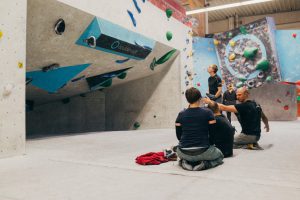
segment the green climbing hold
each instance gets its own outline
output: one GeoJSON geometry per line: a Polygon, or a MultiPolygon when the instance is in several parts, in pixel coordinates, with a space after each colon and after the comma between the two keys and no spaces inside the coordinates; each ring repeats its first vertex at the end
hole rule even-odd
{"type": "Polygon", "coordinates": [[[271,82],[272,80],[272,76],[268,76],[266,79],[267,82],[271,82]]]}
{"type": "Polygon", "coordinates": [[[157,65],[156,62],[156,58],[154,56],[152,63],[150,65],[150,69],[153,70],[154,70],[155,66],[157,65]]]}
{"type": "Polygon", "coordinates": [[[300,96],[297,96],[297,101],[300,101],[300,96]]]}
{"type": "Polygon", "coordinates": [[[127,75],[127,74],[128,73],[124,72],[117,76],[119,79],[125,79],[127,75]]]}
{"type": "Polygon", "coordinates": [[[244,54],[243,54],[245,58],[250,59],[254,59],[258,51],[258,48],[254,47],[246,47],[244,51],[244,54]]]}
{"type": "Polygon", "coordinates": [[[256,66],[256,70],[258,70],[267,71],[269,67],[269,63],[270,64],[268,60],[263,58],[264,59],[262,59],[258,62],[256,66]]]}
{"type": "Polygon", "coordinates": [[[168,31],[166,34],[166,37],[169,42],[171,40],[173,36],[172,32],[168,31]]]}
{"type": "Polygon", "coordinates": [[[156,64],[159,65],[164,63],[169,60],[176,51],[176,49],[174,49],[168,52],[160,58],[157,60],[156,59],[156,64]]]}
{"type": "Polygon", "coordinates": [[[242,82],[238,82],[236,85],[237,88],[240,88],[244,86],[244,83],[242,82]]]}
{"type": "Polygon", "coordinates": [[[247,78],[242,75],[238,75],[237,77],[243,84],[246,80],[247,82],[247,78]]]}
{"type": "Polygon", "coordinates": [[[232,38],[233,35],[232,32],[228,32],[227,34],[227,38],[232,38]]]}
{"type": "Polygon", "coordinates": [[[100,85],[100,86],[105,87],[110,87],[112,84],[112,79],[110,79],[106,81],[101,84],[100,85]]]}
{"type": "Polygon", "coordinates": [[[172,10],[168,8],[167,10],[166,8],[166,14],[169,19],[172,15],[173,13],[173,11],[172,10]]]}
{"type": "Polygon", "coordinates": [[[240,32],[243,34],[247,34],[248,33],[245,26],[241,26],[240,28],[240,32]]]}
{"type": "Polygon", "coordinates": [[[140,123],[139,122],[135,122],[133,126],[136,130],[137,129],[140,127],[140,123]]]}

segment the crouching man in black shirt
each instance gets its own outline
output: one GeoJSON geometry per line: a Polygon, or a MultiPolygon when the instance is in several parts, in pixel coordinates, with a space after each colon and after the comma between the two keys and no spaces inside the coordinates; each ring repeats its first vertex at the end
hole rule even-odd
{"type": "Polygon", "coordinates": [[[186,98],[189,103],[189,107],[183,111],[179,113],[175,123],[176,129],[176,134],[179,144],[176,151],[180,159],[180,164],[182,167],[184,169],[192,171],[198,171],[211,168],[221,164],[224,157],[222,153],[219,149],[214,146],[210,146],[209,139],[209,125],[216,123],[216,121],[212,112],[212,111],[206,108],[200,108],[201,93],[198,89],[194,88],[189,88],[185,94],[186,98]]]}
{"type": "MultiPolygon", "coordinates": [[[[259,104],[254,101],[249,100],[249,91],[245,87],[237,89],[237,98],[240,104],[234,105],[230,105],[226,106],[222,104],[218,104],[221,110],[231,112],[237,113],[239,116],[239,121],[242,127],[242,131],[239,135],[234,138],[234,147],[238,148],[248,144],[248,148],[252,149],[261,148],[258,144],[261,134],[261,118],[265,125],[266,132],[269,132],[269,127],[268,120],[261,108],[259,104]]],[[[212,102],[208,98],[204,101],[209,104],[212,102]]]]}
{"type": "Polygon", "coordinates": [[[225,116],[220,113],[219,107],[217,103],[213,102],[208,105],[208,107],[213,111],[216,121],[216,123],[211,125],[209,131],[209,137],[210,143],[211,145],[215,145],[218,149],[220,149],[223,154],[225,158],[233,155],[233,143],[234,133],[235,129],[234,128],[230,123],[225,116]]]}

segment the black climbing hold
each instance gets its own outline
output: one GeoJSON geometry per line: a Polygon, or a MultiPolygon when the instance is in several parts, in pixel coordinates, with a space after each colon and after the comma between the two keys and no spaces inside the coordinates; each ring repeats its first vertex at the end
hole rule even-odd
{"type": "Polygon", "coordinates": [[[62,99],[62,103],[65,104],[69,103],[70,102],[70,98],[64,98],[66,99],[62,99]]]}
{"type": "Polygon", "coordinates": [[[33,79],[31,78],[26,78],[26,85],[27,85],[32,82],[33,79]]]}
{"type": "Polygon", "coordinates": [[[87,43],[87,45],[93,48],[97,47],[96,46],[96,38],[93,36],[91,36],[84,40],[85,43],[87,43]]]}
{"type": "Polygon", "coordinates": [[[78,96],[82,97],[86,97],[86,94],[81,94],[78,96]]]}
{"type": "Polygon", "coordinates": [[[140,127],[140,123],[139,122],[135,122],[133,126],[134,126],[134,129],[138,129],[140,127]]]}
{"type": "Polygon", "coordinates": [[[65,28],[65,21],[64,20],[60,18],[55,24],[55,25],[54,29],[56,34],[58,35],[62,35],[63,32],[64,34],[65,28]]]}
{"type": "Polygon", "coordinates": [[[155,118],[156,118],[156,115],[152,116],[155,118]]]}
{"type": "Polygon", "coordinates": [[[50,65],[49,65],[42,68],[42,69],[43,72],[47,72],[51,70],[54,70],[60,67],[61,66],[57,63],[55,63],[50,65]]]}
{"type": "Polygon", "coordinates": [[[70,81],[72,82],[76,82],[85,78],[85,75],[81,76],[70,81]]]}

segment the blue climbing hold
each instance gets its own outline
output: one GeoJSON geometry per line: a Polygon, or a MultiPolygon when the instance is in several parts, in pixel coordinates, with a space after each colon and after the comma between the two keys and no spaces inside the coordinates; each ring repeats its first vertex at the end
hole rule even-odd
{"type": "Polygon", "coordinates": [[[137,11],[139,12],[137,13],[141,13],[141,9],[140,9],[136,0],[133,0],[133,2],[137,11]]]}
{"type": "Polygon", "coordinates": [[[128,10],[127,9],[128,15],[129,15],[134,26],[135,28],[136,26],[136,21],[134,17],[132,12],[128,10]]]}

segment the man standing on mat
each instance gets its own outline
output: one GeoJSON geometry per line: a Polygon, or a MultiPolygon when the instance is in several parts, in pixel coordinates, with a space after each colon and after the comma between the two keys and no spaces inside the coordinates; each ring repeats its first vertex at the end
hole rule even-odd
{"type": "MultiPolygon", "coordinates": [[[[259,104],[254,101],[248,99],[249,97],[249,91],[245,87],[237,89],[237,98],[240,104],[232,105],[228,105],[218,104],[220,109],[224,111],[237,113],[239,116],[239,121],[241,125],[242,129],[241,133],[234,138],[234,148],[240,148],[246,145],[251,149],[261,149],[257,142],[259,141],[261,134],[261,119],[265,125],[266,132],[269,132],[269,127],[268,120],[261,108],[259,104]]],[[[206,97],[205,102],[209,104],[213,102],[206,97]]]]}
{"type": "Polygon", "coordinates": [[[209,93],[206,93],[207,96],[212,100],[218,102],[216,103],[221,103],[222,101],[222,81],[220,77],[216,74],[218,70],[218,69],[217,65],[213,64],[208,67],[207,71],[210,75],[210,78],[209,76],[208,81],[209,93]]]}

